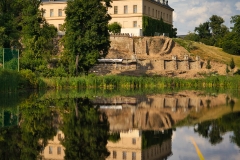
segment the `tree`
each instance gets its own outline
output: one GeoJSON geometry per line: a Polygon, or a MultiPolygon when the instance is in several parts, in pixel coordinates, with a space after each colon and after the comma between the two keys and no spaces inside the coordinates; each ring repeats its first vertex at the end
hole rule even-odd
{"type": "Polygon", "coordinates": [[[211,67],[210,60],[207,60],[206,69],[211,69],[211,67]]]}
{"type": "Polygon", "coordinates": [[[231,32],[226,34],[223,39],[222,43],[222,47],[225,52],[236,55],[240,55],[240,15],[236,15],[231,17],[231,23],[235,24],[233,25],[235,26],[231,28],[232,30],[231,32]]]}
{"type": "Polygon", "coordinates": [[[231,69],[234,69],[235,67],[235,63],[232,57],[229,67],[230,66],[231,69]]]}
{"type": "Polygon", "coordinates": [[[199,40],[200,38],[198,34],[190,32],[188,32],[188,34],[183,38],[186,40],[194,41],[199,42],[199,40]]]}
{"type": "Polygon", "coordinates": [[[121,33],[121,28],[122,28],[120,24],[118,22],[114,22],[114,23],[108,25],[109,32],[116,33],[121,33]]]}
{"type": "Polygon", "coordinates": [[[39,9],[41,2],[42,1],[36,0],[26,0],[22,3],[24,3],[24,8],[23,8],[21,25],[22,27],[22,42],[24,46],[24,50],[21,59],[21,64],[20,65],[22,69],[29,69],[35,72],[37,72],[41,73],[46,67],[50,59],[50,55],[52,55],[54,46],[53,43],[53,38],[57,35],[57,31],[55,27],[47,23],[39,9]]]}
{"type": "Polygon", "coordinates": [[[171,36],[175,38],[177,37],[177,28],[172,28],[173,35],[171,36]]]}
{"type": "Polygon", "coordinates": [[[219,46],[221,46],[221,40],[224,36],[227,32],[228,33],[229,30],[228,29],[224,24],[223,26],[224,21],[222,17],[216,15],[212,15],[209,19],[210,20],[209,25],[211,28],[212,33],[211,31],[211,33],[214,40],[214,45],[219,46]]]}
{"type": "Polygon", "coordinates": [[[210,31],[210,29],[209,22],[204,22],[206,23],[200,24],[197,28],[196,26],[194,31],[197,32],[200,38],[209,38],[211,36],[210,31]]]}
{"type": "Polygon", "coordinates": [[[240,39],[239,35],[240,37],[240,15],[236,15],[231,17],[231,21],[230,22],[234,24],[234,27],[230,28],[232,29],[232,32],[236,33],[240,39]]]}
{"type": "Polygon", "coordinates": [[[64,63],[70,73],[77,75],[79,74],[79,69],[84,72],[87,73],[90,68],[96,63],[98,59],[107,55],[110,44],[108,28],[108,23],[111,18],[107,12],[108,8],[112,6],[110,4],[111,0],[67,0],[67,6],[65,12],[66,13],[65,26],[66,31],[63,42],[64,46],[64,59],[65,59],[64,63]],[[75,70],[73,73],[73,68],[71,65],[75,63],[75,70]]]}
{"type": "Polygon", "coordinates": [[[19,26],[19,22],[21,18],[21,13],[23,5],[22,4],[20,0],[1,0],[0,3],[0,47],[6,48],[10,48],[16,46],[20,46],[19,40],[20,38],[20,34],[19,34],[21,27],[19,26]]]}

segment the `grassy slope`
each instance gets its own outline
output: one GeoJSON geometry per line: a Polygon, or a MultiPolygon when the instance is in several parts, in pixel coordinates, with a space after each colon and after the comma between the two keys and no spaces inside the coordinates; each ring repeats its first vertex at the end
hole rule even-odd
{"type": "Polygon", "coordinates": [[[185,40],[178,38],[174,38],[173,40],[186,49],[193,55],[197,55],[201,57],[201,59],[214,61],[223,63],[228,64],[230,63],[232,57],[234,60],[235,64],[239,69],[240,67],[240,56],[232,55],[225,52],[220,48],[206,45],[201,43],[189,41],[190,40],[185,40]]]}

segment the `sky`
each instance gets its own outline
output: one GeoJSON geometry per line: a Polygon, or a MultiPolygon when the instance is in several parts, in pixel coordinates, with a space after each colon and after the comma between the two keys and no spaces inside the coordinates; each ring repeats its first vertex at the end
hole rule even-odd
{"type": "Polygon", "coordinates": [[[201,152],[203,156],[206,160],[239,160],[240,155],[240,151],[236,144],[232,143],[231,144],[230,138],[233,134],[232,132],[228,132],[222,135],[223,141],[216,145],[212,145],[209,143],[209,139],[204,138],[197,133],[194,133],[194,128],[192,127],[185,127],[179,128],[179,127],[173,132],[172,141],[172,153],[174,154],[167,159],[172,160],[199,160],[196,150],[192,142],[192,140],[194,140],[201,152]]]}
{"type": "Polygon", "coordinates": [[[194,32],[195,27],[199,26],[199,24],[203,23],[209,20],[209,18],[213,15],[217,15],[221,17],[225,20],[225,25],[229,28],[233,26],[230,22],[232,16],[236,15],[240,15],[240,0],[168,0],[168,3],[170,7],[174,9],[173,18],[173,22],[174,28],[177,28],[177,35],[185,35],[189,32],[194,32]]]}

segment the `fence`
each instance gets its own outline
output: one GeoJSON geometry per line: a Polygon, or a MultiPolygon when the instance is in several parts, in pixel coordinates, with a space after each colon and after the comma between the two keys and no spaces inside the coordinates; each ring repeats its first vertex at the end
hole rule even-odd
{"type": "Polygon", "coordinates": [[[19,51],[18,49],[4,48],[0,48],[0,70],[1,68],[4,69],[15,70],[19,71],[19,51]]]}

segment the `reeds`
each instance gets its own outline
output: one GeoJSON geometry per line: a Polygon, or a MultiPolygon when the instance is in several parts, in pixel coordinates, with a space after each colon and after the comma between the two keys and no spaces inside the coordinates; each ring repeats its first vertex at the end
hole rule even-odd
{"type": "Polygon", "coordinates": [[[42,79],[45,84],[43,88],[47,87],[49,88],[60,89],[77,88],[81,89],[84,88],[88,89],[92,88],[111,89],[116,89],[120,88],[125,89],[140,89],[138,88],[146,89],[155,88],[159,89],[166,88],[193,89],[215,88],[230,89],[240,89],[240,76],[235,76],[231,77],[225,76],[214,76],[198,79],[181,79],[177,78],[159,77],[144,77],[122,76],[84,76],[82,77],[58,78],[42,79]]]}

